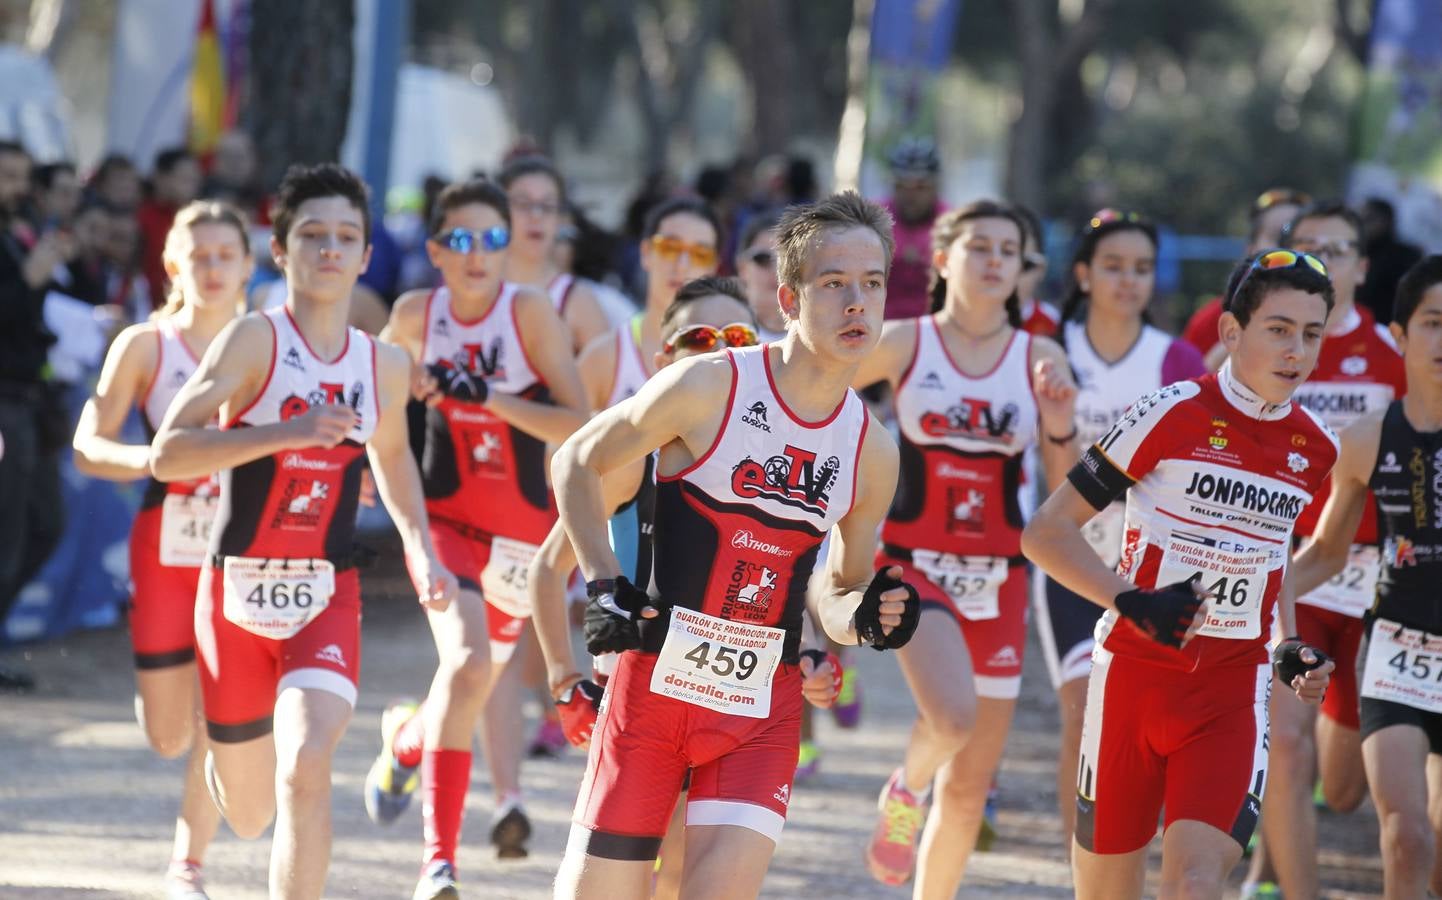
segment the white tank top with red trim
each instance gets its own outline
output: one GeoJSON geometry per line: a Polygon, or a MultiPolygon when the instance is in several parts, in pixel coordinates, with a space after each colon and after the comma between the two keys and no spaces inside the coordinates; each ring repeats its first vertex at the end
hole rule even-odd
{"type": "Polygon", "coordinates": [[[464,368],[476,376],[484,378],[490,391],[511,394],[520,394],[540,380],[525,352],[515,315],[515,296],[519,288],[515,283],[505,282],[491,308],[478,319],[467,321],[457,316],[452,306],[450,291],[443,286],[436,289],[427,301],[426,326],[421,363],[427,365],[438,362],[464,368]]]}
{"type": "Polygon", "coordinates": [[[546,290],[558,314],[563,313],[571,289],[575,283],[575,277],[568,273],[562,273],[555,276],[548,284],[546,290]]]}
{"type": "Polygon", "coordinates": [[[642,358],[638,335],[641,318],[636,315],[623,327],[616,331],[617,340],[616,361],[611,392],[606,402],[608,408],[635,394],[649,378],[649,372],[642,358]]]}
{"type": "Polygon", "coordinates": [[[160,317],[155,324],[159,345],[155,369],[141,405],[141,410],[147,425],[152,433],[157,430],[167,411],[180,389],[198,368],[199,361],[184,342],[174,322],[169,317],[160,317]]]}
{"type": "Polygon", "coordinates": [[[315,405],[337,403],[349,406],[357,413],[357,422],[344,438],[363,446],[374,433],[380,413],[377,385],[374,338],[353,327],[347,327],[346,344],[338,356],[330,361],[321,360],[310,347],[285,306],[262,312],[274,330],[274,356],[269,377],[261,393],[232,423],[251,425],[271,424],[302,415],[315,405]]]}
{"type": "Polygon", "coordinates": [[[720,434],[706,455],[679,477],[721,501],[749,505],[773,517],[807,523],[824,536],[849,510],[855,494],[857,461],[867,424],[867,410],[858,396],[850,389],[831,416],[820,422],[805,422],[791,412],[776,390],[765,346],[728,351],[736,368],[734,391],[720,434]]]}

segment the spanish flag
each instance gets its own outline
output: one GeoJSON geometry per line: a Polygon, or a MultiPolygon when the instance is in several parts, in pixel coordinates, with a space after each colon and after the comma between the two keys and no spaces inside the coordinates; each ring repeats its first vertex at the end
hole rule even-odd
{"type": "Polygon", "coordinates": [[[214,0],[202,0],[191,81],[190,150],[202,158],[208,158],[227,126],[227,92],[225,71],[215,17],[214,0]]]}

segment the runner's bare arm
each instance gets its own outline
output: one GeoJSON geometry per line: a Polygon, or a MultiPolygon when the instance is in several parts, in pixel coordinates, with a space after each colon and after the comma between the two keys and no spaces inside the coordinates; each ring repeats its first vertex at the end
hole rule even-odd
{"type": "Polygon", "coordinates": [[[564,308],[564,320],[572,336],[573,356],[579,354],[591,341],[607,332],[610,328],[610,324],[595,293],[590,286],[577,280],[572,282],[564,308]]]}
{"type": "Polygon", "coordinates": [[[405,409],[409,397],[410,359],[400,348],[378,343],[376,357],[378,390],[380,394],[381,409],[376,428],[366,448],[379,493],[402,538],[408,570],[422,603],[438,610],[444,610],[456,593],[456,582],[437,559],[430,537],[419,473],[409,445],[405,409]]]}
{"type": "Polygon", "coordinates": [[[380,339],[401,347],[407,351],[411,361],[411,396],[431,406],[438,404],[443,397],[436,379],[427,373],[420,363],[424,354],[424,333],[428,301],[432,292],[428,290],[414,290],[405,293],[396,301],[387,324],[380,334],[380,339]]]}
{"type": "Polygon", "coordinates": [[[852,387],[862,389],[879,382],[886,382],[894,389],[913,360],[917,343],[917,326],[914,320],[893,320],[884,323],[878,345],[864,357],[853,379],[852,387]]]}
{"type": "Polygon", "coordinates": [[[158,355],[158,340],[154,327],[146,323],[126,328],[116,339],[108,351],[94,394],[87,402],[81,413],[73,440],[75,467],[82,473],[92,477],[115,481],[133,481],[150,475],[150,447],[144,444],[126,444],[118,438],[130,412],[146,391],[149,381],[153,378],[158,355]]]}
{"type": "MultiPolygon", "coordinates": [[[[529,567],[527,587],[535,630],[546,664],[549,685],[553,693],[562,690],[579,671],[572,649],[566,599],[566,582],[576,566],[576,556],[562,523],[558,521],[540,546],[529,567]]],[[[601,478],[604,507],[613,512],[635,494],[645,470],[644,461],[636,461],[601,478]]]]}
{"type": "Polygon", "coordinates": [[[1052,339],[1039,337],[1032,340],[1030,366],[1033,388],[1039,412],[1039,449],[1048,489],[1054,491],[1065,481],[1067,472],[1077,460],[1079,450],[1075,420],[1075,400],[1077,391],[1065,353],[1052,339]],[[1069,435],[1070,439],[1059,444],[1054,439],[1069,435]]]}
{"type": "Polygon", "coordinates": [[[204,477],[283,450],[337,445],[353,425],[355,412],[341,404],[318,405],[305,414],[280,423],[222,430],[207,426],[223,408],[231,415],[243,409],[259,394],[272,363],[274,340],[271,326],[263,317],[252,314],[230,323],[211,344],[197,370],[172,403],[151,447],[151,470],[160,481],[173,481],[204,477]]]}
{"type": "Polygon", "coordinates": [[[693,461],[705,453],[719,432],[732,385],[733,369],[728,357],[695,357],[671,365],[648,380],[634,396],[596,415],[557,450],[551,468],[558,509],[587,581],[622,574],[608,540],[606,525],[607,518],[600,480],[605,474],[637,460],[655,449],[679,440],[693,461]]]}
{"type": "MultiPolygon", "coordinates": [[[[869,423],[856,474],[857,496],[851,509],[834,528],[821,591],[817,603],[817,614],[822,628],[832,640],[845,645],[856,645],[859,640],[854,627],[854,616],[873,577],[878,530],[892,502],[897,484],[899,451],[890,433],[873,417],[869,423]]],[[[881,621],[885,632],[900,624],[907,593],[900,588],[882,594],[881,621]]]]}
{"type": "Polygon", "coordinates": [[[1380,446],[1381,426],[1385,410],[1377,410],[1366,414],[1342,432],[1338,460],[1331,474],[1331,492],[1312,538],[1294,559],[1289,571],[1298,596],[1309,593],[1345,568],[1352,543],[1368,502],[1368,486],[1380,446]]]}
{"type": "Polygon", "coordinates": [[[1081,528],[1099,511],[1068,481],[1064,480],[1040,507],[1024,529],[1021,541],[1023,554],[1057,582],[1106,609],[1113,609],[1116,595],[1136,587],[1107,566],[1085,540],[1081,528]]]}
{"type": "Polygon", "coordinates": [[[617,366],[616,355],[619,346],[614,332],[608,332],[592,340],[577,356],[576,363],[584,388],[589,409],[603,410],[614,386],[614,380],[617,366]]]}
{"type": "Polygon", "coordinates": [[[542,403],[510,394],[491,392],[485,403],[486,408],[515,427],[543,441],[557,444],[570,436],[587,419],[587,404],[584,391],[572,357],[567,328],[555,311],[548,297],[540,292],[525,289],[517,292],[514,299],[517,323],[525,353],[540,379],[549,389],[553,403],[542,403]]]}

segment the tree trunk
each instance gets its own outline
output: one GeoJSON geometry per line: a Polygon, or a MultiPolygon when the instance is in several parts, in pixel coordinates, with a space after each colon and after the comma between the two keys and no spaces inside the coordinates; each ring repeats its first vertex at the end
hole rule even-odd
{"type": "Polygon", "coordinates": [[[250,37],[252,128],[265,185],[275,186],[291,163],[316,163],[337,160],[347,127],[353,72],[354,3],[350,0],[329,0],[323,3],[297,2],[290,0],[253,0],[251,8],[252,26],[250,37]]]}
{"type": "Polygon", "coordinates": [[[841,118],[835,160],[835,182],[837,190],[860,190],[867,124],[866,103],[867,82],[869,78],[870,26],[874,5],[873,0],[854,0],[852,21],[847,42],[847,86],[845,107],[841,118]]]}
{"type": "Polygon", "coordinates": [[[1051,25],[1046,10],[1049,0],[1015,0],[1012,12],[1018,44],[1022,82],[1022,105],[1020,114],[1011,126],[1010,152],[1005,180],[1006,196],[1035,210],[1040,210],[1045,193],[1047,161],[1055,86],[1051,70],[1054,41],[1051,25]]]}
{"type": "Polygon", "coordinates": [[[777,0],[742,0],[736,7],[738,34],[737,48],[741,68],[749,77],[753,116],[753,126],[749,141],[743,143],[743,151],[758,156],[786,152],[796,123],[793,113],[793,98],[797,89],[797,42],[788,32],[786,11],[777,0]]]}

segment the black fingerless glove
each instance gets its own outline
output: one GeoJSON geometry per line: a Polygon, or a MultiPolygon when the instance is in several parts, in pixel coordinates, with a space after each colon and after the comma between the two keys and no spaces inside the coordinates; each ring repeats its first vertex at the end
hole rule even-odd
{"type": "Polygon", "coordinates": [[[876,573],[854,615],[854,626],[860,643],[868,644],[878,651],[902,648],[911,638],[919,621],[920,603],[917,591],[910,584],[886,575],[882,569],[876,573]],[[898,587],[906,589],[908,595],[900,624],[888,634],[884,634],[880,619],[881,594],[898,587]]]}
{"type": "Polygon", "coordinates": [[[1272,660],[1277,676],[1284,685],[1290,687],[1294,678],[1318,667],[1329,659],[1322,651],[1304,642],[1298,637],[1289,637],[1279,642],[1273,651],[1272,660]],[[1311,650],[1315,657],[1315,662],[1309,663],[1302,660],[1301,653],[1304,648],[1311,650]]]}
{"type": "Polygon", "coordinates": [[[463,367],[438,363],[427,365],[427,373],[436,379],[440,391],[446,396],[465,403],[483,404],[488,396],[488,385],[484,378],[474,376],[463,367]]]}
{"type": "Polygon", "coordinates": [[[583,629],[587,649],[592,655],[640,648],[641,643],[638,625],[641,609],[654,603],[647,593],[637,588],[622,575],[613,580],[609,579],[587,582],[588,603],[585,611],[583,629]]]}
{"type": "Polygon", "coordinates": [[[1114,601],[1118,614],[1132,622],[1152,639],[1166,646],[1180,648],[1200,606],[1205,600],[1194,592],[1193,587],[1201,575],[1195,575],[1190,579],[1155,589],[1138,588],[1118,594],[1114,601]]]}

